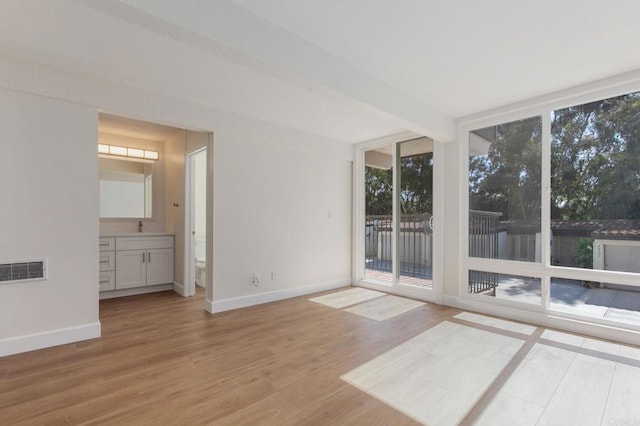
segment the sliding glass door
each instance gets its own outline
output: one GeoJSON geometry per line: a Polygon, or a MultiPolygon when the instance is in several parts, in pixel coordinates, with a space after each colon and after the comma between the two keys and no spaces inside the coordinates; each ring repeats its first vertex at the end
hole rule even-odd
{"type": "Polygon", "coordinates": [[[434,217],[433,211],[434,203],[433,191],[434,167],[433,141],[427,138],[417,138],[410,140],[383,145],[364,150],[364,160],[362,190],[364,197],[363,243],[364,280],[372,283],[391,286],[408,286],[418,289],[432,289],[433,285],[434,217]]]}
{"type": "Polygon", "coordinates": [[[433,220],[433,142],[426,138],[421,138],[396,144],[396,157],[398,174],[397,179],[397,203],[398,229],[397,237],[398,283],[428,288],[432,288],[433,220]]]}

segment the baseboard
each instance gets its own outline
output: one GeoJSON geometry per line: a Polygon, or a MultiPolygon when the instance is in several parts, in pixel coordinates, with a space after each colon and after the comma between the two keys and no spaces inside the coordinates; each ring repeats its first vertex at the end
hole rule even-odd
{"type": "Polygon", "coordinates": [[[110,291],[100,292],[99,298],[100,300],[120,297],[136,295],[145,294],[155,292],[173,290],[175,285],[171,283],[169,284],[163,284],[151,286],[139,287],[127,289],[115,290],[110,291]]]}
{"type": "Polygon", "coordinates": [[[101,326],[99,320],[97,322],[43,332],[26,335],[0,339],[0,357],[66,344],[101,337],[101,326]]]}
{"type": "Polygon", "coordinates": [[[452,296],[445,296],[443,302],[444,305],[458,308],[467,311],[471,311],[508,319],[524,322],[548,328],[553,328],[570,332],[577,333],[602,339],[607,339],[634,345],[640,345],[640,332],[605,324],[599,324],[574,318],[569,318],[546,313],[532,312],[498,305],[480,303],[452,296]]]}
{"type": "Polygon", "coordinates": [[[290,288],[238,297],[219,300],[215,301],[207,300],[205,309],[211,313],[215,313],[227,311],[271,302],[314,293],[324,291],[350,286],[352,282],[350,277],[342,279],[300,287],[290,288]]]}
{"type": "Polygon", "coordinates": [[[173,285],[173,291],[184,297],[185,297],[185,288],[183,284],[176,282],[174,282],[173,285]]]}

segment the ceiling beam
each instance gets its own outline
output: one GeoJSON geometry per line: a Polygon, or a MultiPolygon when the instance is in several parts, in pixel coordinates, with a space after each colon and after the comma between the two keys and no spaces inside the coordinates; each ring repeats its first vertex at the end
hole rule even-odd
{"type": "Polygon", "coordinates": [[[365,72],[314,44],[270,22],[229,0],[204,1],[200,0],[118,0],[77,0],[84,5],[145,28],[179,40],[184,43],[294,84],[301,85],[311,91],[328,91],[334,95],[343,96],[356,100],[366,109],[411,131],[444,142],[454,141],[455,135],[454,120],[428,105],[365,72]]]}

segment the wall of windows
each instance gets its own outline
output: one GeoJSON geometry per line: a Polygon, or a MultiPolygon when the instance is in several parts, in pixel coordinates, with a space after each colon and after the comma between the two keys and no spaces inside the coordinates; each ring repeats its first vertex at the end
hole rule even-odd
{"type": "Polygon", "coordinates": [[[467,266],[468,276],[461,285],[467,298],[523,307],[536,306],[544,311],[575,317],[588,318],[607,323],[620,323],[640,329],[640,91],[557,109],[543,109],[525,118],[462,126],[468,158],[467,189],[467,266]]]}

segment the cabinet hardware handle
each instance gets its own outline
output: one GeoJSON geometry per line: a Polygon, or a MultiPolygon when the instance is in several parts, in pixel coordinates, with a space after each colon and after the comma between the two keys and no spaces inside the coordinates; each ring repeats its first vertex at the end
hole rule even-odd
{"type": "Polygon", "coordinates": [[[150,252],[146,253],[148,254],[148,261],[150,264],[151,260],[151,256],[150,252]]]}
{"type": "Polygon", "coordinates": [[[99,282],[100,284],[104,284],[109,283],[109,282],[108,278],[107,280],[100,280],[99,282]]]}
{"type": "Polygon", "coordinates": [[[143,251],[142,262],[143,263],[147,262],[146,261],[146,257],[144,252],[143,251]]]}
{"type": "Polygon", "coordinates": [[[104,264],[109,263],[109,260],[100,260],[100,262],[98,263],[104,264]]]}
{"type": "Polygon", "coordinates": [[[108,246],[111,245],[107,242],[102,242],[98,245],[103,246],[108,246]]]}

